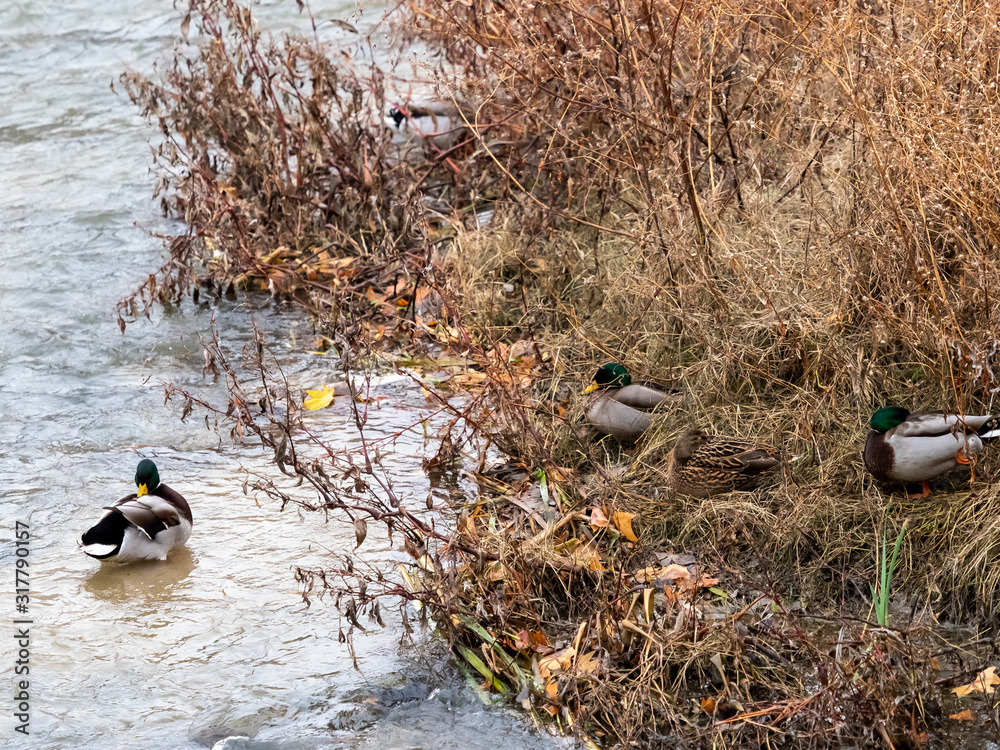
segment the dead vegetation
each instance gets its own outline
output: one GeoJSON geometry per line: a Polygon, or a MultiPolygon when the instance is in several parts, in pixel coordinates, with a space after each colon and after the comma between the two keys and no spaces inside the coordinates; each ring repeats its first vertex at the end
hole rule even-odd
{"type": "MultiPolygon", "coordinates": [[[[129,76],[129,92],[161,127],[165,209],[185,219],[189,233],[173,241],[171,261],[131,303],[179,294],[191,280],[221,290],[232,285],[294,296],[316,310],[347,371],[386,344],[450,356],[450,387],[470,395],[456,408],[443,387],[429,393],[465,432],[446,436],[432,470],[452,463],[473,431],[512,460],[506,473],[480,476],[482,495],[450,513],[447,535],[410,515],[374,477],[378,461],[340,469],[342,486],[334,493],[331,466],[290,453],[297,427],[257,431],[285,473],[305,478],[319,493],[316,507],[401,528],[415,562],[410,591],[351,569],[303,572],[308,591],[333,587],[351,625],[389,594],[420,600],[485,686],[611,746],[943,746],[968,719],[942,687],[970,681],[997,654],[990,634],[937,628],[944,615],[990,626],[1000,588],[1000,460],[993,454],[928,500],[911,500],[871,481],[859,458],[871,412],[885,404],[975,412],[996,411],[1000,196],[993,166],[1000,152],[996,7],[932,3],[826,5],[731,2],[546,3],[414,0],[398,10],[401,33],[441,55],[453,85],[438,93],[462,128],[453,145],[427,143],[401,157],[382,122],[391,102],[383,71],[345,68],[310,40],[267,41],[233,2],[192,1],[198,46],[155,83],[129,76]],[[788,460],[780,481],[764,489],[693,502],[664,490],[664,457],[678,434],[691,425],[782,445],[788,460]],[[598,364],[621,360],[636,376],[664,379],[683,392],[631,454],[585,432],[578,393],[598,364]],[[882,528],[894,533],[907,523],[892,630],[868,622],[882,528]],[[485,227],[472,218],[486,207],[494,211],[485,227]]],[[[999,731],[994,696],[975,705],[974,740],[999,731]]],[[[242,429],[256,418],[235,410],[242,429]]]]}

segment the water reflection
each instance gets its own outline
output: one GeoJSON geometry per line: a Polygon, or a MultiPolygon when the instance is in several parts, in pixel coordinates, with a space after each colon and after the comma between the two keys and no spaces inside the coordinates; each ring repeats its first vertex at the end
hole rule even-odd
{"type": "Polygon", "coordinates": [[[84,589],[96,599],[106,603],[115,604],[127,601],[162,602],[167,603],[177,593],[173,590],[195,570],[197,559],[188,547],[184,546],[171,551],[168,562],[150,561],[130,564],[104,563],[84,581],[84,589]]]}

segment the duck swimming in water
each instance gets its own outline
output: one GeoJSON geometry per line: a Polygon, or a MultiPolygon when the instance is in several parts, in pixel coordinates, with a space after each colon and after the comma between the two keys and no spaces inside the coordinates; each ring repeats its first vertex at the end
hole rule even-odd
{"type": "Polygon", "coordinates": [[[105,508],[107,512],[98,523],[83,534],[81,540],[85,553],[102,561],[132,562],[146,560],[165,560],[170,550],[185,543],[191,535],[193,524],[191,509],[184,497],[161,482],[156,465],[150,459],[144,459],[138,464],[135,476],[136,492],[105,508]]]}

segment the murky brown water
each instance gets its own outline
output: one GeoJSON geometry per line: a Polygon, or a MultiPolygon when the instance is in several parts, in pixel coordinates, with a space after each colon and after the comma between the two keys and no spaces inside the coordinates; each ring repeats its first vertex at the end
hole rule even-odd
{"type": "MultiPolygon", "coordinates": [[[[354,545],[353,532],[317,516],[255,503],[241,493],[242,469],[272,471],[260,451],[230,448],[194,417],[182,425],[177,404],[164,407],[161,381],[174,381],[222,399],[221,390],[203,384],[198,334],[207,332],[211,308],[187,303],[119,333],[111,312],[116,301],[158,264],[162,244],[141,230],[170,231],[151,200],[147,127],[109,85],[127,65],[145,71],[173,45],[180,15],[166,0],[127,0],[109,5],[73,0],[51,4],[0,4],[0,483],[3,571],[0,617],[14,619],[12,526],[17,519],[31,524],[31,735],[16,735],[7,688],[0,702],[0,743],[15,748],[189,748],[209,746],[232,734],[252,737],[225,747],[284,748],[341,747],[387,748],[548,747],[554,742],[531,733],[520,716],[484,706],[450,669],[433,635],[419,637],[419,648],[400,651],[396,626],[357,637],[358,673],[338,639],[338,614],[324,601],[305,608],[292,577],[292,565],[321,565],[354,545]],[[189,545],[166,564],[104,567],[81,553],[75,539],[100,515],[102,506],[128,493],[138,458],[155,457],[164,481],[188,497],[196,523],[189,545]]],[[[258,299],[255,312],[293,380],[308,385],[330,379],[330,365],[290,343],[307,340],[308,324],[296,310],[258,299]]],[[[426,447],[420,430],[404,434],[384,455],[399,492],[423,501],[429,489],[419,464],[426,447]]],[[[392,434],[428,410],[418,392],[397,382],[383,387],[387,400],[370,415],[369,437],[392,434]]],[[[312,418],[328,438],[349,447],[358,440],[342,403],[312,418]]],[[[219,329],[233,347],[245,339],[247,309],[221,300],[215,309],[219,329]]],[[[266,27],[302,26],[292,1],[262,7],[266,27]]],[[[374,532],[364,546],[369,559],[389,561],[396,555],[374,532]]],[[[355,6],[334,2],[311,3],[318,18],[349,15],[355,6]]],[[[13,679],[13,643],[6,639],[0,668],[13,679]]]]}

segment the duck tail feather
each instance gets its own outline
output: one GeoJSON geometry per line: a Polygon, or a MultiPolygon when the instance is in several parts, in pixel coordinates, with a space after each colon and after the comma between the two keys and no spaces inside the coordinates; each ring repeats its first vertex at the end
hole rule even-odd
{"type": "Polygon", "coordinates": [[[985,442],[988,442],[1000,437],[1000,425],[998,425],[993,427],[982,432],[978,433],[980,438],[985,442]]]}
{"type": "Polygon", "coordinates": [[[89,546],[83,550],[90,557],[101,560],[107,559],[117,554],[119,550],[118,545],[111,545],[95,544],[89,546]]]}
{"type": "Polygon", "coordinates": [[[80,540],[84,546],[99,545],[119,546],[122,542],[128,522],[120,513],[112,512],[104,516],[98,523],[83,534],[80,540]]]}
{"type": "Polygon", "coordinates": [[[747,459],[744,473],[750,475],[755,475],[769,471],[779,466],[781,461],[761,451],[757,454],[747,459]]]}

